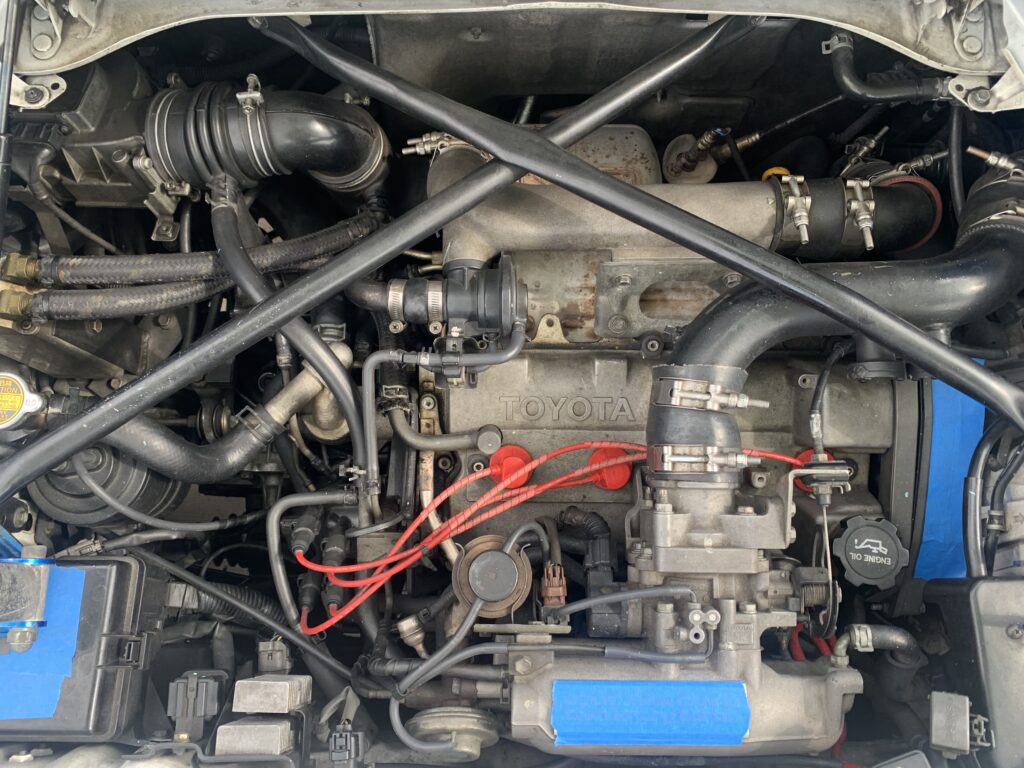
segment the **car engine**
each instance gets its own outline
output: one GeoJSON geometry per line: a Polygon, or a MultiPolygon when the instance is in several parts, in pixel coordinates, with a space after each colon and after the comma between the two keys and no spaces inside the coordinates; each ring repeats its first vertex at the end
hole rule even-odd
{"type": "Polygon", "coordinates": [[[170,8],[139,0],[6,0],[0,77],[0,211],[0,673],[11,695],[0,703],[0,765],[173,766],[575,765],[1016,768],[1024,758],[1019,691],[1024,682],[1024,440],[1024,268],[1024,34],[1014,2],[854,2],[540,3],[188,1],[170,8]]]}

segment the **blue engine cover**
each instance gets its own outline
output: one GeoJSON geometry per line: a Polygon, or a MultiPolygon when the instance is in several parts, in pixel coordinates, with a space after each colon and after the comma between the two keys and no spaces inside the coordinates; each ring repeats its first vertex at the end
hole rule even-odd
{"type": "Polygon", "coordinates": [[[559,680],[554,680],[552,688],[551,724],[556,734],[555,744],[565,746],[635,746],[639,745],[714,746],[735,746],[741,744],[749,729],[751,715],[744,682],[738,681],[559,680]]]}

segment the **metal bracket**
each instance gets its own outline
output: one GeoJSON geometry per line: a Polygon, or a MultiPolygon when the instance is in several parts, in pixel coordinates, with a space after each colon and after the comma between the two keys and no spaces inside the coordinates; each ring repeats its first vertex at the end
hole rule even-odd
{"type": "Polygon", "coordinates": [[[30,48],[34,57],[41,60],[47,60],[56,55],[62,43],[63,23],[63,18],[57,4],[48,0],[37,0],[29,16],[29,34],[30,48]]]}
{"type": "Polygon", "coordinates": [[[23,78],[13,74],[12,79],[10,99],[10,105],[19,108],[29,110],[41,109],[47,106],[67,90],[67,84],[63,77],[56,75],[46,75],[30,76],[23,78]]]}
{"type": "Polygon", "coordinates": [[[987,17],[982,6],[985,0],[972,0],[964,3],[960,13],[953,16],[951,22],[952,41],[957,52],[964,60],[973,61],[980,59],[986,47],[989,36],[987,17]]]}
{"type": "Polygon", "coordinates": [[[192,196],[192,188],[187,182],[169,183],[165,182],[155,168],[152,159],[141,151],[130,157],[125,152],[123,158],[117,156],[114,162],[126,162],[130,159],[133,168],[145,182],[149,188],[144,204],[156,216],[156,223],[150,239],[157,242],[171,242],[177,239],[180,225],[173,218],[180,198],[192,196]]]}
{"type": "Polygon", "coordinates": [[[256,109],[264,104],[264,99],[262,95],[261,84],[257,75],[249,73],[246,79],[246,83],[247,87],[245,91],[236,93],[236,99],[243,111],[247,115],[253,113],[256,109]]]}

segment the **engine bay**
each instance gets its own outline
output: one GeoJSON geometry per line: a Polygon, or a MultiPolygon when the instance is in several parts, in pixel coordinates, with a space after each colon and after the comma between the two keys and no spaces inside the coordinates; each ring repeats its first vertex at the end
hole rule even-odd
{"type": "Polygon", "coordinates": [[[1012,3],[880,3],[871,20],[846,3],[688,9],[539,5],[499,9],[411,4],[343,11],[315,3],[153,7],[119,2],[7,2],[0,93],[9,108],[0,127],[0,604],[0,676],[12,694],[0,706],[0,762],[60,766],[172,766],[577,765],[1019,767],[1024,628],[1024,381],[1021,291],[1024,287],[1024,139],[1012,3]]]}

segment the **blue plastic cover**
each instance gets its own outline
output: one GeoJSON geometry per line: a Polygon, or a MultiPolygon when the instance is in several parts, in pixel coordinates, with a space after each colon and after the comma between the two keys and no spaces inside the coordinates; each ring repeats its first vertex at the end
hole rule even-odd
{"type": "Polygon", "coordinates": [[[80,568],[68,566],[53,566],[48,577],[46,609],[47,626],[38,629],[38,638],[27,651],[20,653],[10,652],[0,655],[0,686],[5,693],[0,698],[0,720],[47,718],[54,716],[60,699],[62,684],[71,674],[77,644],[79,624],[86,573],[80,568]]]}
{"type": "Polygon", "coordinates": [[[740,681],[649,681],[627,680],[554,680],[552,688],[551,724],[556,734],[555,745],[579,745],[627,746],[644,745],[711,746],[735,746],[741,744],[749,729],[751,715],[744,684],[740,681]]]}
{"type": "Polygon", "coordinates": [[[972,454],[983,432],[985,409],[982,404],[939,381],[932,383],[932,433],[924,527],[914,576],[919,579],[958,578],[967,574],[963,549],[963,489],[972,454]]]}

